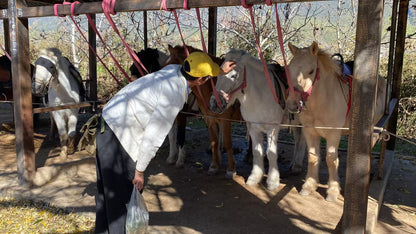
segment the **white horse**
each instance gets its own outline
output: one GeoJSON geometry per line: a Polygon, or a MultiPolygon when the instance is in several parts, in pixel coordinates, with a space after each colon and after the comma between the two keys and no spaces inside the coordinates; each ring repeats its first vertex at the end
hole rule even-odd
{"type": "MultiPolygon", "coordinates": [[[[294,56],[290,62],[289,68],[291,77],[294,87],[299,92],[296,92],[297,100],[290,94],[287,100],[287,107],[289,111],[299,113],[299,118],[301,122],[305,127],[303,131],[308,147],[308,169],[305,182],[300,193],[302,195],[308,195],[317,189],[319,181],[320,145],[321,136],[326,139],[326,162],[328,167],[329,175],[327,194],[326,200],[331,201],[335,201],[340,193],[340,189],[338,173],[338,148],[341,136],[344,132],[338,128],[348,127],[349,108],[348,105],[350,98],[350,88],[347,82],[343,82],[341,70],[337,62],[331,58],[331,56],[318,48],[318,44],[314,41],[311,46],[304,48],[299,48],[289,43],[290,50],[294,56]],[[329,127],[334,129],[312,128],[315,127],[329,127]]],[[[376,108],[373,121],[377,121],[384,113],[384,103],[386,80],[380,77],[378,81],[376,108]]]]}
{"type": "MultiPolygon", "coordinates": [[[[36,95],[37,94],[44,94],[48,91],[48,106],[54,106],[79,103],[83,100],[83,96],[85,92],[79,72],[66,57],[63,57],[61,51],[56,48],[49,48],[40,50],[40,56],[35,63],[35,72],[32,81],[32,87],[36,95]]],[[[60,157],[66,158],[68,154],[72,154],[74,151],[74,138],[76,134],[76,124],[77,124],[79,108],[72,108],[52,111],[52,117],[50,122],[55,122],[60,139],[61,149],[60,157]]],[[[51,129],[53,129],[53,123],[51,125],[51,129]]]]}
{"type": "MultiPolygon", "coordinates": [[[[280,175],[278,170],[277,159],[278,136],[284,112],[282,106],[276,102],[270,89],[266,78],[264,72],[261,61],[242,50],[237,50],[233,49],[225,55],[225,61],[235,61],[236,67],[226,75],[220,75],[217,80],[216,89],[220,94],[220,106],[218,106],[215,96],[211,96],[210,107],[213,111],[220,112],[230,106],[237,100],[239,100],[242,117],[246,122],[248,133],[252,139],[253,161],[253,167],[251,173],[246,182],[247,185],[256,185],[261,181],[265,172],[264,167],[264,150],[263,143],[265,134],[267,137],[267,156],[269,163],[269,167],[267,181],[267,188],[270,190],[276,189],[280,183],[280,175]]],[[[281,84],[273,83],[273,89],[278,85],[277,92],[283,98],[285,88],[281,84]]],[[[273,74],[273,70],[268,65],[269,74],[273,74]]]]}

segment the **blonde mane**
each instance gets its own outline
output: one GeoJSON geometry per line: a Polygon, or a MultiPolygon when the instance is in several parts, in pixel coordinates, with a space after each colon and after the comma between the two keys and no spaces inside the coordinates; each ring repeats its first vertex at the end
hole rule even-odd
{"type": "Polygon", "coordinates": [[[341,70],[339,66],[331,57],[328,53],[321,49],[319,49],[318,52],[318,59],[322,68],[320,71],[324,70],[329,73],[333,73],[337,76],[334,77],[339,77],[341,74],[341,70]]]}

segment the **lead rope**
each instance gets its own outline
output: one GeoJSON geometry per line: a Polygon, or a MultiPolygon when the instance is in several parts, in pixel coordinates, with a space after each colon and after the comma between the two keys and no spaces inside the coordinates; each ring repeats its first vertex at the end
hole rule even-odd
{"type": "Polygon", "coordinates": [[[120,82],[110,70],[98,55],[97,53],[88,41],[84,34],[82,32],[75,20],[74,20],[72,16],[75,16],[74,9],[76,4],[80,4],[78,3],[80,2],[76,1],[72,3],[67,2],[63,2],[63,4],[55,4],[54,7],[54,12],[55,16],[60,17],[66,17],[58,14],[58,6],[61,5],[66,5],[71,4],[71,14],[70,18],[76,27],[82,37],[87,43],[88,44],[90,49],[95,55],[107,71],[113,78],[119,86],[121,84],[120,82]]]}
{"type": "Polygon", "coordinates": [[[246,2],[245,0],[241,0],[241,3],[243,7],[249,10],[250,14],[251,22],[252,22],[252,26],[256,42],[256,47],[263,66],[263,69],[269,85],[270,90],[271,90],[273,95],[276,102],[277,103],[279,104],[279,100],[273,87],[268,69],[267,68],[266,62],[265,62],[263,54],[261,50],[258,38],[256,31],[255,26],[254,16],[252,8],[254,6],[251,4],[246,4],[246,2]]]}

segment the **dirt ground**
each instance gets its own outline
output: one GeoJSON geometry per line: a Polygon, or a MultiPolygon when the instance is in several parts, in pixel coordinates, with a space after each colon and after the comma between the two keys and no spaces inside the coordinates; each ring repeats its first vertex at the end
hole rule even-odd
{"type": "MultiPolygon", "coordinates": [[[[191,119],[188,124],[186,147],[188,156],[183,169],[166,164],[168,149],[166,142],[161,148],[146,172],[147,183],[143,194],[150,214],[149,233],[332,233],[341,217],[343,206],[343,196],[335,202],[325,202],[325,184],[328,176],[325,167],[325,161],[321,162],[322,167],[320,175],[321,185],[316,192],[308,196],[302,196],[298,194],[307,170],[299,175],[282,178],[280,187],[274,191],[269,191],[262,185],[249,187],[244,183],[250,173],[251,165],[243,160],[247,149],[247,142],[239,125],[233,135],[233,141],[238,174],[234,180],[225,179],[226,156],[224,152],[222,170],[216,175],[207,175],[211,155],[207,153],[208,143],[208,131],[195,119],[191,119]]],[[[0,131],[0,196],[11,196],[42,200],[80,214],[94,217],[95,207],[94,197],[96,193],[94,155],[90,155],[84,150],[69,156],[68,161],[55,160],[59,154],[59,144],[56,137],[53,142],[48,139],[48,118],[41,119],[41,127],[36,130],[35,139],[37,175],[39,186],[31,188],[18,185],[16,163],[16,152],[13,132],[7,131],[7,123],[12,122],[9,108],[0,105],[0,123],[3,127],[0,131]]],[[[416,157],[396,155],[376,228],[374,233],[416,233],[416,184],[413,179],[416,175],[416,157]]],[[[290,158],[294,146],[283,139],[279,145],[279,158],[290,158]]],[[[340,175],[342,189],[345,178],[345,151],[340,151],[340,175]]],[[[288,159],[282,159],[279,165],[286,165],[288,159]]]]}

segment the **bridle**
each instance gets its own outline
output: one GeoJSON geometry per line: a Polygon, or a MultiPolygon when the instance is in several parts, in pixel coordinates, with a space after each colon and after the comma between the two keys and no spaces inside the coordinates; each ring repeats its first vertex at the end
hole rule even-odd
{"type": "Polygon", "coordinates": [[[298,105],[300,109],[298,109],[298,113],[302,111],[303,107],[306,106],[305,104],[311,94],[316,81],[320,80],[320,75],[318,63],[318,59],[317,58],[316,73],[314,79],[312,83],[312,84],[307,91],[303,91],[298,89],[299,88],[294,87],[294,90],[295,92],[300,94],[301,100],[297,101],[299,102],[299,105],[298,105]]]}
{"type": "Polygon", "coordinates": [[[42,88],[41,89],[41,93],[46,93],[46,90],[51,82],[58,76],[58,72],[57,65],[52,62],[48,59],[43,57],[40,57],[36,60],[35,65],[35,69],[37,66],[41,66],[43,67],[51,74],[49,78],[46,80],[42,80],[37,78],[36,75],[36,71],[34,74],[34,83],[36,84],[40,84],[42,88]]]}
{"type": "MultiPolygon", "coordinates": [[[[228,102],[231,98],[231,96],[239,91],[242,91],[240,92],[244,93],[244,89],[245,89],[247,85],[246,76],[246,68],[244,65],[243,76],[243,80],[240,85],[239,83],[235,89],[233,89],[227,93],[228,95],[228,97],[226,101],[228,104],[228,102]]],[[[221,102],[219,98],[219,95],[216,89],[214,87],[213,91],[218,107],[221,107],[221,102]]]]}

